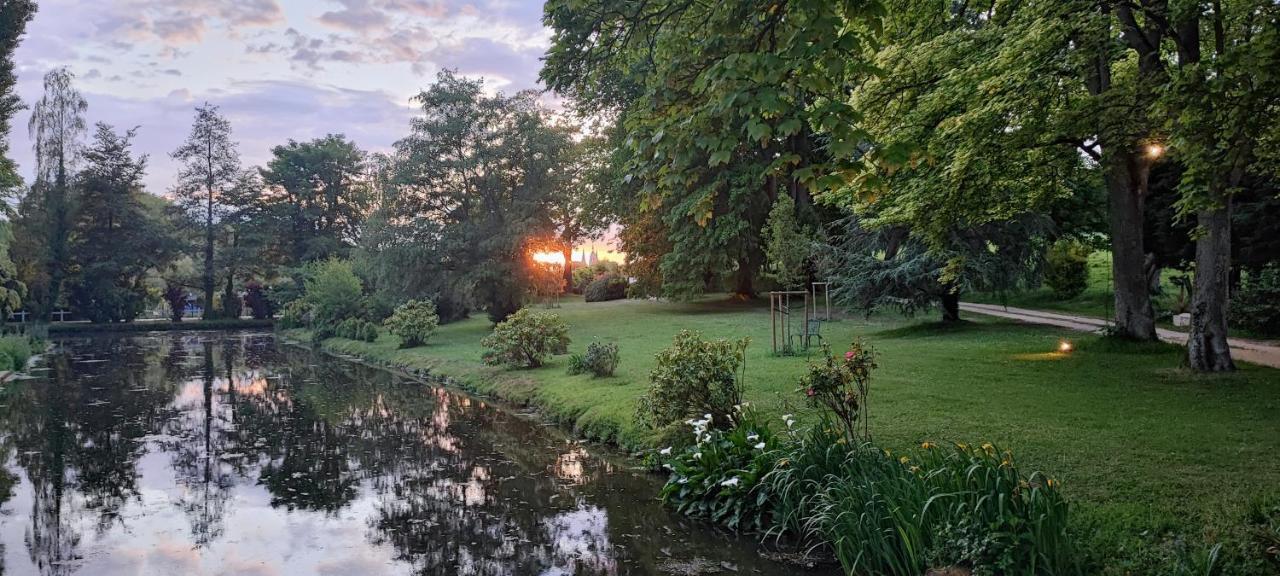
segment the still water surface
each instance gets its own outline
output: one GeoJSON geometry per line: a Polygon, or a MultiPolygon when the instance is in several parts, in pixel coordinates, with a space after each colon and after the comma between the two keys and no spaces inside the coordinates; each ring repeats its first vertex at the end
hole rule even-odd
{"type": "Polygon", "coordinates": [[[0,508],[0,574],[124,575],[306,574],[371,576],[385,574],[661,574],[695,565],[732,574],[795,574],[796,568],[762,560],[752,539],[734,537],[672,515],[653,500],[660,480],[627,468],[626,462],[593,452],[533,418],[490,406],[483,400],[401,379],[385,372],[283,346],[269,334],[171,333],[124,337],[98,337],[60,340],[32,379],[6,383],[0,391],[0,453],[9,494],[0,508]]]}

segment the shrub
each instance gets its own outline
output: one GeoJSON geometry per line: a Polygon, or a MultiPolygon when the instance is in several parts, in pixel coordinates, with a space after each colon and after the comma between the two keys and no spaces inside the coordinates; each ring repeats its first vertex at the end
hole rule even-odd
{"type": "Polygon", "coordinates": [[[1049,248],[1046,260],[1046,267],[1044,281],[1059,299],[1069,299],[1080,295],[1087,287],[1089,275],[1088,260],[1090,249],[1087,245],[1075,240],[1060,239],[1049,248]]]}
{"type": "Polygon", "coordinates": [[[263,286],[255,282],[252,282],[246,285],[246,292],[244,298],[245,304],[249,307],[252,317],[259,320],[269,318],[274,315],[274,307],[269,299],[263,286]]]}
{"type": "Polygon", "coordinates": [[[314,264],[310,268],[310,274],[305,283],[303,300],[311,307],[311,324],[332,327],[345,318],[358,316],[362,309],[362,289],[360,281],[353,271],[352,264],[347,260],[331,259],[314,264]]]}
{"type": "Polygon", "coordinates": [[[855,340],[840,362],[834,358],[826,344],[822,344],[823,360],[820,364],[810,364],[808,373],[801,378],[801,388],[812,406],[825,410],[835,417],[848,442],[855,444],[870,440],[864,407],[869,391],[871,371],[876,367],[873,351],[855,340]]]}
{"type": "Polygon", "coordinates": [[[1273,262],[1261,270],[1247,275],[1243,278],[1239,289],[1231,300],[1229,311],[1229,320],[1231,324],[1262,335],[1271,336],[1280,335],[1280,262],[1273,262]]]}
{"type": "Polygon", "coordinates": [[[629,283],[626,279],[618,275],[606,274],[592,281],[584,290],[585,302],[595,302],[617,300],[626,298],[629,283]]]}
{"type": "Polygon", "coordinates": [[[672,345],[656,355],[656,365],[650,373],[650,388],[640,402],[637,417],[652,428],[660,428],[698,415],[709,414],[716,425],[728,425],[732,420],[734,407],[741,404],[742,391],[738,370],[743,365],[745,350],[750,340],[706,340],[697,332],[685,330],[676,335],[672,345]]]}
{"type": "Polygon", "coordinates": [[[660,498],[681,513],[718,522],[734,530],[760,531],[767,527],[772,502],[762,481],[767,473],[775,467],[779,441],[771,429],[749,406],[742,405],[729,430],[713,429],[711,415],[686,422],[693,427],[695,443],[679,452],[667,447],[660,452],[660,457],[666,460],[662,466],[672,473],[660,493],[660,498]]]}
{"type": "Polygon", "coordinates": [[[428,300],[423,301],[411,300],[398,307],[392,315],[384,321],[384,325],[392,333],[399,337],[402,348],[406,348],[424,345],[436,331],[439,325],[439,318],[434,304],[428,300]]]}
{"type": "Polygon", "coordinates": [[[379,333],[379,329],[377,324],[369,321],[360,321],[363,323],[357,333],[357,339],[367,342],[373,342],[377,340],[379,333]]]}
{"type": "Polygon", "coordinates": [[[169,308],[171,321],[178,322],[182,320],[188,300],[187,291],[182,285],[170,282],[166,284],[166,287],[162,295],[169,308]]]}
{"type": "Polygon", "coordinates": [[[33,344],[30,338],[20,335],[0,336],[0,356],[0,371],[9,370],[19,371],[25,368],[28,361],[34,355],[33,344]]]}
{"type": "Polygon", "coordinates": [[[311,310],[310,305],[302,299],[298,299],[290,302],[284,306],[278,324],[281,328],[285,329],[302,328],[308,326],[310,322],[311,310]]]}
{"type": "Polygon", "coordinates": [[[526,308],[514,313],[506,320],[495,325],[493,333],[483,339],[482,344],[486,350],[483,356],[484,363],[491,365],[504,365],[515,368],[532,368],[541,366],[547,357],[552,354],[561,354],[565,352],[570,341],[567,326],[559,316],[551,313],[534,311],[526,308]]]}
{"type": "Polygon", "coordinates": [[[587,348],[585,355],[576,355],[570,356],[568,374],[573,375],[589,373],[596,377],[605,377],[613,375],[620,360],[619,347],[614,343],[608,343],[592,342],[587,348]]]}

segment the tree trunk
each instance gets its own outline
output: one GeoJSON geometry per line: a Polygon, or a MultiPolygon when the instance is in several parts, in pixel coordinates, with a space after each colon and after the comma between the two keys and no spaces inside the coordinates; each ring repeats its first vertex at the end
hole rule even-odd
{"type": "Polygon", "coordinates": [[[202,317],[207,320],[215,317],[214,304],[215,279],[214,272],[214,241],[213,218],[213,194],[210,188],[208,199],[206,229],[206,239],[204,253],[204,263],[203,284],[205,303],[202,317]]]}
{"type": "Polygon", "coordinates": [[[1113,150],[1108,153],[1105,164],[1105,177],[1109,199],[1116,330],[1119,336],[1140,340],[1156,340],[1154,313],[1151,301],[1146,266],[1146,256],[1143,245],[1143,212],[1148,166],[1133,150],[1113,150]]]}
{"type": "Polygon", "coordinates": [[[1227,296],[1230,274],[1231,227],[1230,220],[1230,202],[1228,198],[1222,207],[1199,212],[1197,219],[1203,233],[1196,241],[1196,267],[1192,300],[1192,322],[1187,348],[1189,367],[1200,372],[1226,372],[1235,370],[1228,343],[1227,296]]]}
{"type": "Polygon", "coordinates": [[[573,293],[575,288],[573,280],[573,264],[572,260],[573,248],[571,244],[566,243],[562,248],[562,253],[564,260],[563,276],[565,285],[564,292],[569,293],[573,293]]]}
{"type": "Polygon", "coordinates": [[[960,321],[960,314],[959,305],[960,297],[959,292],[948,289],[941,295],[942,311],[942,321],[948,323],[960,321]]]}
{"type": "Polygon", "coordinates": [[[756,295],[753,283],[753,270],[750,264],[750,258],[745,256],[739,260],[739,266],[736,275],[736,280],[735,295],[742,299],[754,299],[756,295]]]}

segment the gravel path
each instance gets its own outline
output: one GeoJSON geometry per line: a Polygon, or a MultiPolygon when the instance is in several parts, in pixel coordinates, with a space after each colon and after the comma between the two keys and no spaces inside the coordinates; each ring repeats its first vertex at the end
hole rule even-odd
{"type": "MultiPolygon", "coordinates": [[[[1102,331],[1107,323],[1102,319],[1044,311],[985,304],[961,303],[960,308],[965,311],[1015,320],[1028,323],[1055,326],[1074,330],[1097,333],[1102,331]]],[[[1271,367],[1280,368],[1280,344],[1237,338],[1228,338],[1233,358],[1237,360],[1271,367]]],[[[1186,333],[1163,328],[1157,328],[1157,336],[1163,341],[1185,346],[1188,337],[1186,333]]]]}

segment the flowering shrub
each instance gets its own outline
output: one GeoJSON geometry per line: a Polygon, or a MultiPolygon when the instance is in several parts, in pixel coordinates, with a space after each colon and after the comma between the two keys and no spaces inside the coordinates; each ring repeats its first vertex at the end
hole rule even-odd
{"type": "Polygon", "coordinates": [[[734,407],[741,404],[741,382],[737,373],[743,362],[748,339],[735,341],[703,339],[699,333],[685,330],[676,335],[672,345],[656,355],[656,364],[650,374],[650,389],[640,401],[638,418],[653,428],[660,428],[699,414],[711,414],[713,422],[724,426],[733,421],[734,407]]]}
{"type": "Polygon", "coordinates": [[[712,414],[686,421],[693,429],[695,443],[679,452],[666,447],[658,453],[663,466],[671,475],[659,494],[662,500],[684,514],[708,519],[735,530],[760,531],[768,525],[771,500],[761,480],[774,467],[779,441],[768,425],[748,405],[739,405],[728,430],[715,429],[712,414]]]}
{"type": "Polygon", "coordinates": [[[384,321],[384,325],[392,333],[400,338],[400,347],[406,348],[424,345],[436,331],[439,325],[439,317],[434,304],[429,300],[420,301],[416,300],[410,300],[397,308],[391,316],[384,321]]]}
{"type": "Polygon", "coordinates": [[[564,321],[556,314],[535,311],[525,308],[514,313],[506,320],[497,324],[491,334],[481,341],[486,350],[483,355],[483,361],[490,365],[504,365],[515,368],[532,368],[541,366],[547,357],[552,354],[561,354],[566,351],[569,343],[568,328],[564,321]]]}
{"type": "Polygon", "coordinates": [[[844,355],[843,361],[832,356],[828,346],[823,343],[823,361],[818,364],[811,364],[808,372],[801,380],[801,388],[812,406],[828,411],[839,423],[849,442],[856,443],[870,440],[870,433],[867,427],[866,406],[872,370],[876,368],[874,351],[856,340],[844,355]]]}
{"type": "Polygon", "coordinates": [[[607,343],[593,342],[588,345],[585,355],[574,355],[570,357],[568,374],[575,375],[589,372],[596,377],[603,377],[612,376],[620,360],[619,347],[614,343],[607,343]]]}

